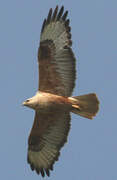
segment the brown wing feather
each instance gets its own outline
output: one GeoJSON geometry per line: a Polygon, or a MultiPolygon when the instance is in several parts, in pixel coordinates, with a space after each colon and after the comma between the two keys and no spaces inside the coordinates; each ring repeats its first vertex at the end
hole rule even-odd
{"type": "Polygon", "coordinates": [[[65,112],[58,113],[54,114],[54,112],[52,113],[46,114],[48,113],[38,113],[36,112],[34,123],[29,138],[28,145],[29,143],[28,154],[28,163],[30,163],[31,169],[36,171],[39,175],[41,173],[42,177],[43,175],[44,177],[45,173],[49,176],[50,174],[49,170],[53,170],[53,165],[55,161],[57,161],[60,154],[60,149],[64,144],[67,140],[67,138],[70,126],[70,117],[69,113],[65,112]]]}
{"type": "Polygon", "coordinates": [[[72,92],[73,88],[75,84],[75,72],[76,74],[75,67],[75,58],[73,53],[70,47],[71,45],[71,36],[69,24],[69,20],[65,18],[67,18],[68,11],[66,11],[63,15],[64,7],[61,7],[60,11],[58,13],[58,6],[57,6],[52,15],[52,9],[50,9],[47,19],[45,19],[42,27],[40,41],[40,46],[38,51],[39,71],[39,90],[42,91],[51,93],[64,96],[70,96],[72,92]]]}

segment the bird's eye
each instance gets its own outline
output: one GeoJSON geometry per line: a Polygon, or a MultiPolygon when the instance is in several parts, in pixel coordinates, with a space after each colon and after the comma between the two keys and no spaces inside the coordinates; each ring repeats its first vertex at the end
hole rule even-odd
{"type": "Polygon", "coordinates": [[[29,102],[29,99],[27,99],[26,102],[29,102]]]}

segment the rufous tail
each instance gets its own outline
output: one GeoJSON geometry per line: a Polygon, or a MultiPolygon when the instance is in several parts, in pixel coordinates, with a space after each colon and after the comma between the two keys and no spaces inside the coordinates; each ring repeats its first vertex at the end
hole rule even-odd
{"type": "Polygon", "coordinates": [[[95,116],[99,109],[99,101],[95,93],[92,93],[90,94],[89,94],[78,96],[68,98],[70,99],[72,104],[72,108],[71,112],[79,115],[89,119],[93,119],[94,115],[95,116]]]}

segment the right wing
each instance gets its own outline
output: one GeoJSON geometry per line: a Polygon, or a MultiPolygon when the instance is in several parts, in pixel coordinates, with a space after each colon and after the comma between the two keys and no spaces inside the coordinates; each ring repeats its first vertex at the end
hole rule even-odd
{"type": "Polygon", "coordinates": [[[71,96],[75,83],[75,73],[76,75],[75,66],[75,58],[71,48],[71,36],[69,24],[69,19],[67,19],[68,10],[64,13],[63,14],[64,9],[63,5],[58,13],[58,5],[52,14],[52,9],[50,9],[47,19],[46,18],[44,22],[42,28],[40,40],[40,45],[38,53],[39,71],[39,90],[41,91],[59,95],[64,96],[71,96]]]}

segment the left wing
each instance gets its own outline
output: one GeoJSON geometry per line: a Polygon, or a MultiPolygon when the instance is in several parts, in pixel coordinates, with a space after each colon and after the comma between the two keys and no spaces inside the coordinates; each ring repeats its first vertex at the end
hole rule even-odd
{"type": "Polygon", "coordinates": [[[57,6],[52,15],[52,9],[50,9],[47,19],[46,18],[44,22],[42,28],[40,40],[40,45],[38,53],[39,71],[39,90],[45,92],[47,92],[63,96],[71,96],[71,94],[75,84],[75,58],[71,48],[71,36],[69,24],[69,19],[67,19],[68,10],[67,12],[63,13],[64,9],[63,6],[58,13],[58,6],[57,6]]]}
{"type": "Polygon", "coordinates": [[[67,140],[67,138],[70,126],[70,116],[68,112],[54,113],[55,112],[49,113],[40,113],[36,112],[34,123],[29,137],[28,144],[29,144],[28,151],[28,162],[30,165],[32,170],[35,170],[38,174],[42,173],[41,174],[44,178],[45,174],[46,173],[49,177],[50,173],[49,170],[53,170],[53,165],[55,161],[57,161],[59,156],[61,147],[62,147],[67,140]]]}

